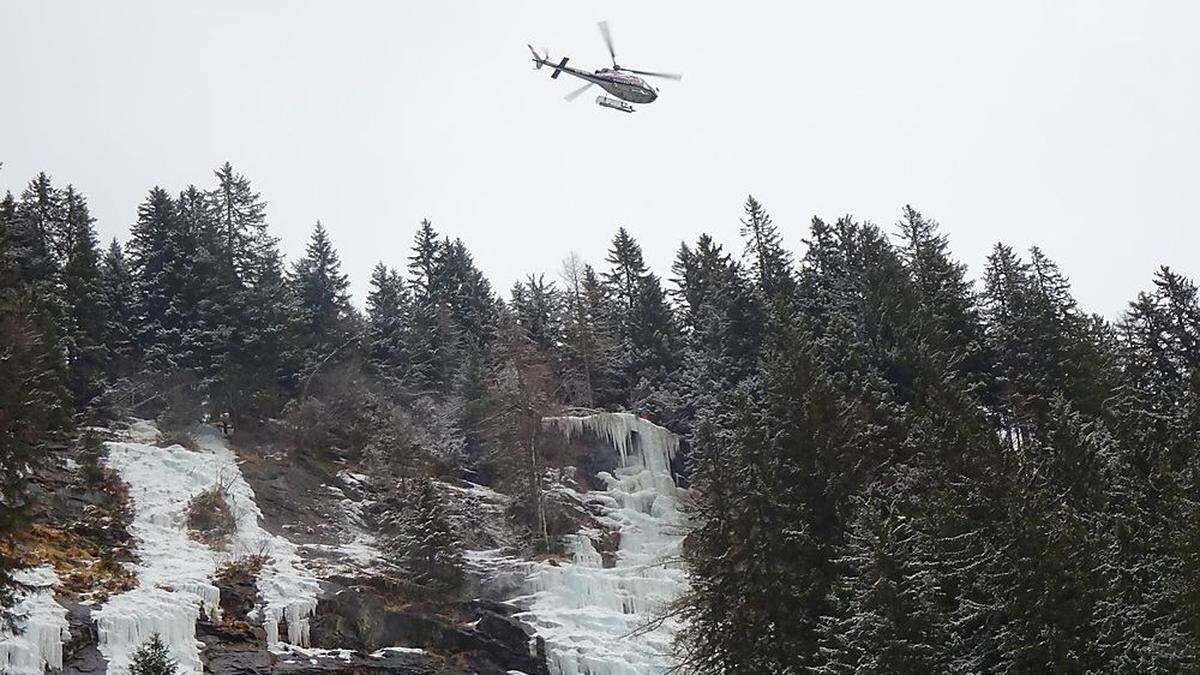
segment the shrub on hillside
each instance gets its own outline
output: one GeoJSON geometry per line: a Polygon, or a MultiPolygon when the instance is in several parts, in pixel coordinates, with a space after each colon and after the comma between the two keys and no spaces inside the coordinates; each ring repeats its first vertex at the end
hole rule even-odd
{"type": "Polygon", "coordinates": [[[219,484],[198,494],[189,501],[186,512],[186,524],[193,537],[205,544],[217,547],[223,546],[227,538],[236,531],[236,520],[226,496],[227,487],[219,484]]]}

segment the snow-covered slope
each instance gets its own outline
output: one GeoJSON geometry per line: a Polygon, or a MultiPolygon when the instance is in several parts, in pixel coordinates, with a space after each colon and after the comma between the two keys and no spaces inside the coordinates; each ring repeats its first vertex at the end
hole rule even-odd
{"type": "Polygon", "coordinates": [[[613,474],[599,473],[608,489],[577,495],[581,501],[592,504],[606,528],[618,530],[620,542],[613,566],[606,568],[587,531],[568,537],[572,561],[562,564],[534,563],[527,581],[532,594],[520,602],[529,608],[522,615],[546,641],[550,669],[557,675],[658,675],[671,669],[670,645],[677,626],[670,619],[650,629],[643,630],[656,613],[683,591],[686,580],[678,559],[683,537],[684,518],[678,508],[679,491],[670,472],[671,461],[679,447],[679,438],[667,430],[629,413],[601,413],[589,416],[548,418],[545,423],[571,437],[591,436],[614,446],[621,456],[621,465],[613,474]]]}
{"type": "Polygon", "coordinates": [[[135,514],[131,532],[138,538],[137,588],[109,599],[95,614],[101,651],[109,661],[109,673],[119,675],[128,672],[130,653],[156,632],[160,635],[180,664],[180,675],[202,672],[194,624],[202,611],[215,620],[219,612],[219,590],[210,580],[219,565],[248,555],[263,554],[269,559],[259,576],[260,615],[272,646],[279,642],[279,620],[286,620],[288,643],[307,645],[309,618],[316,606],[319,583],[303,565],[292,542],[266,532],[259,524],[261,513],[232,453],[215,430],[206,430],[197,438],[198,450],[189,450],[177,444],[163,449],[153,444],[159,433],[150,423],[140,422],[132,426],[129,441],[108,443],[108,464],[129,486],[135,514]],[[223,485],[238,527],[226,551],[215,551],[191,539],[185,529],[185,510],[192,497],[217,485],[223,485]]]}
{"type": "Polygon", "coordinates": [[[16,605],[11,609],[16,620],[16,635],[9,631],[4,623],[0,621],[0,673],[12,675],[42,675],[47,668],[56,670],[62,667],[63,641],[69,637],[67,615],[67,610],[55,601],[52,588],[58,583],[58,578],[52,568],[46,566],[14,572],[14,579],[29,589],[18,591],[16,605]]]}

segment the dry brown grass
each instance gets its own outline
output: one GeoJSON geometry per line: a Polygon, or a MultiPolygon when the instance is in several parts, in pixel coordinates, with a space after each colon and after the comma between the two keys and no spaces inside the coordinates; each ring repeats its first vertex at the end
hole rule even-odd
{"type": "Polygon", "coordinates": [[[62,591],[103,602],[111,595],[133,589],[137,584],[136,576],[117,561],[117,552],[102,548],[94,541],[70,531],[42,524],[33,524],[28,530],[17,537],[12,544],[0,544],[6,553],[20,564],[30,566],[51,565],[60,577],[62,591]]]}
{"type": "Polygon", "coordinates": [[[251,555],[229,562],[217,570],[215,574],[216,579],[220,581],[234,581],[240,578],[256,579],[261,570],[269,560],[268,556],[260,554],[251,555]]]}

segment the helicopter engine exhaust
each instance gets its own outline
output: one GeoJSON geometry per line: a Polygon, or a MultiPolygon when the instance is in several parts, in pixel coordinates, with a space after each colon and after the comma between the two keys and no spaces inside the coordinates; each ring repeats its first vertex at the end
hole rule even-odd
{"type": "Polygon", "coordinates": [[[621,100],[601,95],[596,98],[596,103],[601,106],[610,108],[624,112],[631,113],[635,111],[635,108],[627,102],[621,100]]]}

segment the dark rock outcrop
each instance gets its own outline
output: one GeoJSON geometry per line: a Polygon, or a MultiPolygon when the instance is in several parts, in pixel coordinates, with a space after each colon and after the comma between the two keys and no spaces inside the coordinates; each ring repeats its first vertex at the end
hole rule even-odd
{"type": "Polygon", "coordinates": [[[59,601],[68,611],[67,616],[71,638],[63,645],[63,674],[92,674],[101,675],[107,671],[107,662],[97,647],[98,639],[95,625],[91,619],[91,607],[75,602],[60,597],[59,601]]]}
{"type": "Polygon", "coordinates": [[[309,624],[313,646],[329,648],[350,648],[362,653],[371,653],[386,647],[399,646],[418,648],[468,666],[470,671],[486,675],[502,675],[512,669],[534,675],[544,672],[544,668],[530,652],[530,637],[520,623],[511,617],[512,608],[502,603],[479,601],[440,608],[438,612],[418,606],[391,608],[379,597],[364,588],[334,588],[319,602],[315,616],[309,624]]]}

